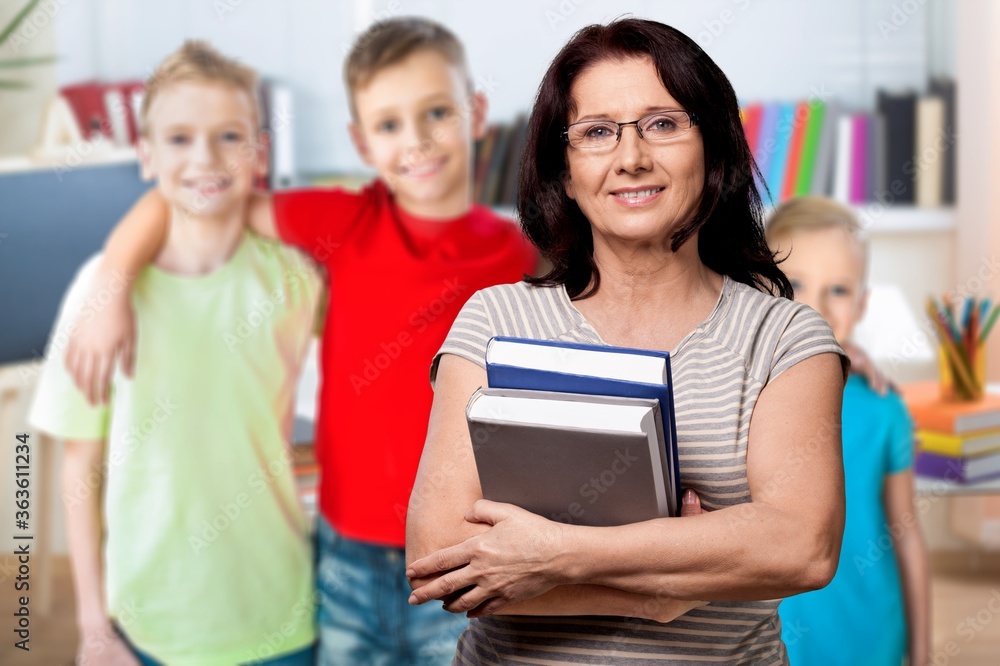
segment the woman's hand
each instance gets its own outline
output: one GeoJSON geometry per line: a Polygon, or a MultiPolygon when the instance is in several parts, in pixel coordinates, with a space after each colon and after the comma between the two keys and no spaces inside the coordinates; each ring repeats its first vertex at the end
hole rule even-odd
{"type": "Polygon", "coordinates": [[[414,605],[437,599],[443,600],[445,609],[451,612],[467,612],[470,618],[492,614],[510,604],[539,596],[556,586],[567,582],[560,556],[566,532],[573,527],[551,521],[510,504],[479,500],[465,516],[467,522],[489,524],[491,529],[456,545],[446,548],[413,562],[406,572],[415,588],[409,600],[414,605]]]}

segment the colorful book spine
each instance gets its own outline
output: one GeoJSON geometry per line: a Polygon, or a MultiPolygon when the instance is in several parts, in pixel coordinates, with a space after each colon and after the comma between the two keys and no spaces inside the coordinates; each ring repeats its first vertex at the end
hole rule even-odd
{"type": "Polygon", "coordinates": [[[805,135],[809,121],[810,111],[810,104],[806,102],[801,102],[795,106],[791,139],[789,147],[788,160],[781,193],[782,200],[790,199],[795,196],[800,173],[805,135]]]}
{"type": "Polygon", "coordinates": [[[744,131],[747,139],[748,145],[752,155],[756,155],[757,148],[759,140],[763,108],[761,104],[752,104],[744,109],[742,113],[744,131]]]}
{"type": "Polygon", "coordinates": [[[779,114],[775,137],[774,151],[769,169],[765,174],[772,199],[771,203],[777,203],[780,199],[788,163],[789,151],[794,125],[796,105],[789,103],[779,104],[779,114]]]}
{"type": "Polygon", "coordinates": [[[770,184],[767,180],[776,149],[778,123],[780,118],[780,104],[768,103],[763,106],[761,122],[755,159],[761,174],[766,182],[758,183],[762,198],[767,202],[769,198],[763,188],[770,184]]]}
{"type": "Polygon", "coordinates": [[[799,168],[794,193],[797,197],[810,194],[814,175],[816,170],[816,165],[826,109],[826,105],[822,101],[815,100],[809,103],[809,110],[799,163],[799,168]]]}

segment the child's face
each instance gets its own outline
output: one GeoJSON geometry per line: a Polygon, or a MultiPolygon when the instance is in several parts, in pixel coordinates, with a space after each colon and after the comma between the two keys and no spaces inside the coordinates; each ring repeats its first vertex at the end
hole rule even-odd
{"type": "Polygon", "coordinates": [[[472,139],[482,134],[486,108],[485,98],[481,95],[471,95],[461,70],[449,63],[445,57],[433,50],[421,50],[400,62],[377,72],[366,85],[357,89],[354,93],[357,123],[350,126],[352,138],[364,161],[374,167],[393,192],[400,205],[407,211],[428,216],[452,216],[465,211],[471,192],[472,139]]]}
{"type": "Polygon", "coordinates": [[[253,101],[242,91],[230,86],[214,82],[182,81],[170,85],[158,93],[147,114],[148,133],[140,145],[144,176],[158,179],[158,188],[169,203],[197,217],[217,217],[235,213],[243,207],[252,191],[254,177],[264,171],[263,153],[257,142],[253,101]]]}
{"type": "Polygon", "coordinates": [[[779,253],[779,257],[789,256],[779,266],[791,281],[795,292],[795,300],[807,304],[823,316],[831,327],[839,343],[843,344],[849,341],[853,329],[864,313],[867,294],[864,284],[865,258],[864,249],[860,242],[839,227],[793,231],[772,240],[772,245],[779,253]]]}

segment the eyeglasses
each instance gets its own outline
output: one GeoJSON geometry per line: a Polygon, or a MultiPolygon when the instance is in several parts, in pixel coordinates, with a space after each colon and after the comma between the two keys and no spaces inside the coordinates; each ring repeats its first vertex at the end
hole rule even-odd
{"type": "Polygon", "coordinates": [[[650,114],[634,121],[620,123],[608,120],[583,121],[569,125],[563,132],[564,139],[573,147],[590,150],[611,149],[620,141],[622,128],[629,125],[634,125],[640,138],[656,143],[666,142],[683,135],[693,126],[698,124],[697,115],[683,110],[668,110],[650,114]]]}

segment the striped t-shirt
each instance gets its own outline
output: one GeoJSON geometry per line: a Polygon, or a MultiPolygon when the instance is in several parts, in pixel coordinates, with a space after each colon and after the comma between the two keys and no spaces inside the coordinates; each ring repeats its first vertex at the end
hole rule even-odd
{"type": "MultiPolygon", "coordinates": [[[[680,342],[671,359],[682,487],[695,489],[706,509],[712,510],[751,501],[746,472],[747,441],[751,414],[760,391],[770,380],[800,361],[823,352],[843,353],[825,320],[808,306],[761,292],[725,276],[719,299],[708,317],[680,342]]],[[[492,664],[622,664],[631,666],[721,663],[730,664],[788,664],[776,610],[780,600],[767,601],[714,602],[691,611],[667,624],[635,618],[494,616],[472,620],[460,639],[455,663],[465,665],[492,664]]],[[[452,353],[484,367],[487,341],[495,335],[599,344],[606,344],[569,299],[564,287],[535,287],[522,282],[488,288],[473,295],[459,314],[432,367],[432,382],[440,354],[452,353]]]]}

